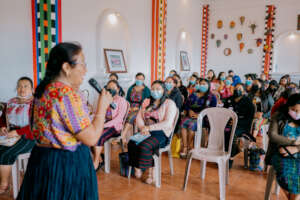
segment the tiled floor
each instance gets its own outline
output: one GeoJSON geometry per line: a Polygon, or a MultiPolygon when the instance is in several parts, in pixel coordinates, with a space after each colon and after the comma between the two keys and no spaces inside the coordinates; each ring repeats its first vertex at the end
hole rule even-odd
{"type": "MultiPolygon", "coordinates": [[[[162,186],[158,189],[151,185],[147,185],[134,178],[130,180],[119,175],[118,149],[113,149],[111,167],[111,173],[106,175],[103,171],[99,171],[97,175],[99,182],[99,194],[101,200],[182,200],[194,200],[198,199],[209,200],[215,200],[219,198],[218,170],[216,164],[209,164],[207,167],[206,178],[203,182],[200,178],[200,161],[195,161],[192,162],[191,172],[186,192],[182,191],[185,166],[185,160],[178,159],[174,159],[175,174],[170,177],[168,160],[166,155],[163,156],[162,161],[162,186]]],[[[253,172],[246,170],[242,167],[243,157],[241,153],[235,161],[233,168],[230,172],[229,184],[226,188],[226,199],[231,200],[260,200],[264,199],[264,194],[266,179],[266,174],[257,172],[253,172]]],[[[7,195],[0,195],[0,200],[12,200],[12,197],[7,195]]],[[[281,192],[278,199],[285,199],[284,195],[281,192]]],[[[271,199],[277,199],[274,194],[271,199]]]]}

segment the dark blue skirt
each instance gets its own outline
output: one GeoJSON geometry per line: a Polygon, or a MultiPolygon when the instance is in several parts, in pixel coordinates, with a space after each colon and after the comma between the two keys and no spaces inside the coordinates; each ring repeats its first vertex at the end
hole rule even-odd
{"type": "Polygon", "coordinates": [[[51,148],[39,147],[35,146],[32,150],[28,165],[20,191],[17,198],[19,200],[98,200],[98,192],[97,179],[96,175],[90,154],[90,151],[88,147],[84,145],[80,145],[75,152],[64,150],[51,148]]]}

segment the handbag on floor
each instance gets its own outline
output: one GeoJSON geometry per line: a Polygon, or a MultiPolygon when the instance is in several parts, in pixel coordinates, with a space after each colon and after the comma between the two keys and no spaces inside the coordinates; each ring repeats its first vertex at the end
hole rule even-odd
{"type": "MultiPolygon", "coordinates": [[[[120,171],[120,175],[126,177],[128,177],[129,171],[129,156],[128,152],[124,152],[124,149],[122,144],[121,146],[122,151],[123,152],[119,153],[120,171]]],[[[134,167],[132,167],[132,170],[131,175],[135,174],[134,173],[134,167]]]]}
{"type": "Polygon", "coordinates": [[[180,138],[176,133],[173,137],[173,138],[171,142],[171,147],[172,157],[177,158],[181,157],[180,156],[181,140],[180,138]]]}
{"type": "Polygon", "coordinates": [[[263,163],[262,160],[263,156],[265,153],[265,152],[262,148],[258,148],[255,146],[254,146],[249,149],[249,159],[250,163],[249,168],[251,171],[262,171],[263,169],[263,165],[262,167],[263,163]]]}

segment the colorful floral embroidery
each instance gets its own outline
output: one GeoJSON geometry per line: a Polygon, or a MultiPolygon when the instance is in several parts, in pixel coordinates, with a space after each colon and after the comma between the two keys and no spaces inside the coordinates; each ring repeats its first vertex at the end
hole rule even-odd
{"type": "Polygon", "coordinates": [[[38,142],[45,144],[51,144],[55,148],[60,148],[75,151],[80,142],[76,139],[75,135],[85,128],[91,124],[91,119],[89,115],[88,109],[83,98],[76,92],[70,87],[59,82],[55,82],[47,86],[45,91],[43,95],[40,99],[35,100],[34,109],[34,119],[33,132],[38,142]]]}

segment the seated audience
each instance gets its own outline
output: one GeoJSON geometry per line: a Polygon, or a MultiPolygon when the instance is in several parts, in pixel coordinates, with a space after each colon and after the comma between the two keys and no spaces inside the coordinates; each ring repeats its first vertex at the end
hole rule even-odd
{"type": "Polygon", "coordinates": [[[286,104],[280,108],[279,112],[273,115],[271,120],[270,127],[268,132],[269,138],[269,145],[265,161],[266,161],[266,164],[272,164],[276,172],[276,179],[281,188],[282,188],[288,199],[293,200],[298,200],[300,197],[300,175],[299,171],[300,167],[300,129],[299,131],[300,123],[300,94],[292,94],[288,99],[286,104]]]}
{"type": "Polygon", "coordinates": [[[123,144],[127,143],[126,139],[128,136],[130,129],[132,129],[136,119],[137,114],[144,99],[149,98],[151,94],[150,89],[144,84],[145,76],[143,73],[137,73],[135,78],[136,78],[135,84],[132,85],[128,90],[126,99],[130,104],[130,108],[123,131],[122,132],[122,136],[123,144]]]}
{"type": "Polygon", "coordinates": [[[219,88],[219,92],[221,97],[221,100],[223,100],[232,96],[233,94],[234,86],[232,86],[232,77],[230,76],[228,76],[224,82],[225,84],[219,88]]]}
{"type": "Polygon", "coordinates": [[[127,102],[124,97],[119,96],[119,93],[120,87],[117,81],[114,80],[110,80],[107,84],[106,90],[111,92],[111,93],[113,97],[113,102],[114,108],[109,107],[107,110],[105,119],[104,128],[103,132],[97,144],[97,146],[93,147],[94,155],[93,160],[94,166],[96,170],[100,169],[104,164],[104,161],[103,161],[101,156],[100,156],[102,152],[104,147],[104,143],[108,140],[113,137],[118,137],[123,127],[123,124],[124,118],[127,113],[127,102]]]}
{"type": "Polygon", "coordinates": [[[138,113],[137,120],[137,124],[140,134],[151,136],[146,139],[137,145],[134,141],[129,140],[128,147],[129,159],[130,165],[135,167],[135,176],[138,178],[142,178],[145,183],[150,184],[154,181],[152,168],[153,169],[154,164],[153,155],[157,152],[159,148],[165,147],[169,142],[171,134],[175,125],[174,122],[177,110],[176,105],[172,100],[168,99],[166,90],[163,82],[159,81],[153,81],[151,89],[151,95],[150,99],[146,99],[143,103],[142,107],[138,113]]]}
{"type": "MultiPolygon", "coordinates": [[[[118,81],[119,78],[117,74],[115,73],[111,73],[109,76],[109,80],[113,80],[118,81]]],[[[121,86],[120,85],[119,96],[120,96],[124,97],[125,95],[125,93],[121,86]]]]}
{"type": "Polygon", "coordinates": [[[6,113],[2,113],[7,115],[8,127],[1,127],[0,132],[0,136],[6,136],[6,138],[15,138],[16,142],[14,145],[10,146],[0,145],[0,180],[1,178],[0,187],[0,194],[7,192],[9,189],[9,182],[12,166],[20,154],[26,153],[30,152],[35,144],[29,125],[30,123],[30,110],[33,99],[33,83],[31,79],[27,77],[21,77],[17,82],[17,97],[13,98],[9,100],[7,106],[6,113]]]}
{"type": "Polygon", "coordinates": [[[239,76],[237,74],[236,76],[233,70],[229,70],[228,73],[229,76],[232,76],[233,81],[232,85],[234,86],[239,83],[241,83],[241,80],[239,76]]]}
{"type": "MultiPolygon", "coordinates": [[[[238,138],[242,137],[243,135],[244,134],[253,139],[252,134],[251,136],[250,131],[252,123],[254,117],[255,109],[253,104],[249,97],[246,96],[245,88],[243,84],[240,83],[235,86],[233,96],[225,100],[224,107],[232,109],[237,115],[238,116],[238,120],[236,129],[234,137],[231,155],[230,164],[230,168],[232,165],[233,161],[233,157],[239,153],[240,151],[239,152],[238,138]]],[[[230,131],[226,131],[225,138],[226,144],[225,142],[226,149],[228,148],[230,136],[230,131]]]]}
{"type": "Polygon", "coordinates": [[[192,94],[195,90],[195,87],[198,77],[194,75],[192,75],[191,77],[190,75],[189,82],[187,87],[188,93],[188,95],[192,94]]]}
{"type": "Polygon", "coordinates": [[[289,83],[288,80],[289,82],[289,77],[287,76],[283,76],[280,78],[279,85],[279,86],[277,90],[274,95],[274,100],[276,101],[280,98],[282,93],[284,92],[286,88],[289,83]]]}
{"type": "MultiPolygon", "coordinates": [[[[200,112],[204,109],[210,107],[216,107],[217,103],[217,100],[215,95],[210,92],[210,83],[208,80],[204,79],[198,79],[195,87],[196,91],[189,96],[184,106],[185,117],[181,122],[182,149],[182,152],[180,153],[181,157],[186,157],[187,154],[190,149],[192,149],[192,146],[195,133],[197,130],[197,118],[200,112]]],[[[209,128],[209,124],[206,118],[203,128],[209,128]]]]}
{"type": "Polygon", "coordinates": [[[183,102],[185,102],[185,100],[186,100],[188,96],[188,92],[187,89],[182,83],[181,77],[177,74],[172,77],[177,80],[177,87],[180,91],[183,97],[183,102]]]}

